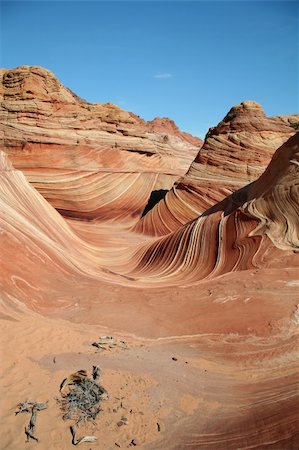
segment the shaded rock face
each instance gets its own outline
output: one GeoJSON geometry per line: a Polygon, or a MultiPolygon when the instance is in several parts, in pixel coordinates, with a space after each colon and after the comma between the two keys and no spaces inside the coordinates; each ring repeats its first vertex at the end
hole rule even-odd
{"type": "Polygon", "coordinates": [[[187,171],[201,144],[200,140],[180,132],[173,122],[170,129],[160,124],[157,132],[146,122],[110,103],[104,104],[91,104],[83,100],[62,85],[51,72],[40,67],[22,66],[15,69],[7,70],[2,69],[0,73],[2,81],[0,89],[1,107],[0,115],[2,142],[1,148],[8,153],[11,160],[15,166],[23,171],[28,179],[56,209],[66,216],[82,219],[119,220],[129,223],[134,223],[142,213],[152,191],[156,189],[170,189],[174,182],[187,171]]]}
{"type": "Polygon", "coordinates": [[[186,175],[181,178],[167,195],[164,200],[149,212],[136,226],[136,231],[155,235],[163,235],[175,230],[186,223],[195,218],[208,208],[236,190],[259,177],[270,161],[275,149],[282,145],[287,139],[295,133],[299,123],[299,115],[267,117],[259,104],[252,101],[246,101],[233,107],[219,124],[208,131],[203,145],[194,161],[191,165],[186,175]]]}

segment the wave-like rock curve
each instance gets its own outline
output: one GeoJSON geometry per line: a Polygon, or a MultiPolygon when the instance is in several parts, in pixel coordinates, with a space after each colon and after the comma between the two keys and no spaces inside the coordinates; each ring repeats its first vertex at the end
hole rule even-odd
{"type": "Polygon", "coordinates": [[[135,227],[134,231],[157,236],[164,235],[176,230],[181,226],[197,217],[210,207],[243,186],[253,181],[262,174],[269,163],[275,150],[294,134],[299,127],[299,115],[267,117],[260,105],[252,101],[246,101],[233,107],[222,121],[215,127],[210,129],[206,137],[203,145],[186,175],[181,178],[167,194],[146,216],[141,219],[135,227]]]}

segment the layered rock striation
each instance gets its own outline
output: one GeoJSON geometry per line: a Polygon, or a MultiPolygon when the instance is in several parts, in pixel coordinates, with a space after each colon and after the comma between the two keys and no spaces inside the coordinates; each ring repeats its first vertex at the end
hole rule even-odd
{"type": "Polygon", "coordinates": [[[186,175],[179,180],[162,201],[151,210],[136,226],[135,231],[158,236],[170,233],[198,216],[204,211],[230,194],[260,176],[270,161],[274,151],[299,129],[299,115],[267,117],[260,105],[252,101],[246,101],[233,107],[221,122],[207,133],[204,143],[186,175]]]}
{"type": "MultiPolygon", "coordinates": [[[[6,162],[7,156],[2,153],[1,192],[2,229],[19,241],[19,253],[27,241],[26,248],[36,247],[42,260],[46,254],[49,261],[60,261],[61,270],[70,274],[78,273],[101,280],[112,281],[125,285],[148,286],[171,286],[183,284],[193,284],[204,279],[213,279],[224,274],[257,268],[261,269],[279,267],[285,263],[289,267],[295,267],[298,262],[297,254],[292,251],[299,249],[299,185],[298,181],[299,155],[299,132],[277,150],[268,168],[257,181],[242,188],[206,211],[198,218],[166,236],[155,238],[137,240],[124,235],[124,240],[114,236],[110,226],[90,230],[86,224],[81,229],[74,225],[70,226],[66,220],[31,186],[20,171],[16,171],[6,162]],[[93,239],[87,236],[93,233],[93,239]]],[[[113,232],[124,233],[123,229],[115,228],[113,232]]],[[[8,249],[7,260],[14,260],[8,249]]],[[[25,267],[29,267],[33,263],[28,260],[25,267]]]]}
{"type": "Polygon", "coordinates": [[[125,274],[131,277],[144,277],[145,282],[150,281],[160,283],[164,279],[165,283],[192,283],[207,278],[211,279],[230,272],[257,268],[274,267],[283,264],[282,259],[287,258],[290,265],[298,263],[293,251],[299,248],[299,144],[299,133],[298,132],[277,150],[265,172],[255,181],[236,191],[221,202],[214,205],[197,218],[169,234],[141,246],[136,252],[130,262],[132,269],[125,274]],[[282,253],[280,249],[288,251],[282,253]]]}
{"type": "Polygon", "coordinates": [[[111,398],[95,427],[95,434],[105,447],[139,445],[152,449],[234,450],[238,448],[279,449],[298,449],[298,333],[299,311],[298,297],[299,205],[299,133],[295,133],[297,116],[266,118],[258,105],[247,102],[233,109],[231,115],[208,133],[203,150],[174,189],[134,227],[128,227],[138,216],[153,186],[177,177],[184,161],[178,145],[191,149],[171,123],[142,124],[142,120],[111,105],[91,105],[78,98],[42,69],[23,67],[2,73],[7,78],[1,115],[5,152],[0,152],[0,185],[1,286],[0,318],[5,352],[2,388],[6,393],[1,423],[5,448],[23,448],[22,418],[9,413],[23,397],[49,399],[49,415],[41,417],[38,430],[42,449],[68,450],[70,443],[69,429],[61,419],[53,402],[62,378],[65,374],[100,362],[111,398]],[[128,350],[95,354],[91,344],[101,331],[129,341],[128,350]],[[124,433],[116,426],[124,411],[130,411],[124,433]],[[181,195],[175,215],[172,197],[176,191],[181,195]],[[148,229],[135,230],[150,217],[152,221],[148,229]],[[128,179],[138,173],[140,183],[131,185],[128,179]],[[144,142],[151,146],[153,156],[146,156],[144,142]],[[127,146],[131,141],[141,146],[132,151],[127,146]],[[32,383],[24,380],[24,371],[30,374],[32,383]],[[168,128],[168,133],[157,131],[160,126],[168,128]],[[144,136],[137,139],[137,130],[143,130],[144,136]],[[170,175],[167,163],[176,167],[170,175]],[[112,135],[119,146],[111,147],[112,135]],[[90,130],[82,122],[91,120],[90,130]],[[113,127],[113,133],[100,127],[113,127]],[[165,204],[171,213],[164,214],[165,204]],[[73,143],[79,137],[85,142],[73,143]]]}
{"type": "MultiPolygon", "coordinates": [[[[277,150],[268,168],[258,180],[240,189],[206,211],[198,218],[166,236],[152,237],[130,233],[118,224],[91,223],[66,219],[30,184],[22,172],[13,168],[4,152],[0,153],[0,176],[1,294],[0,319],[6,341],[4,382],[8,393],[5,399],[6,411],[16,405],[21,395],[49,395],[54,398],[61,380],[61,372],[69,372],[69,364],[80,367],[98,361],[99,355],[92,353],[88,344],[99,332],[99,326],[128,339],[139,336],[127,352],[99,356],[105,374],[109,363],[118,370],[132,371],[127,379],[139,406],[141,382],[133,383],[133,375],[140,372],[144,377],[153,376],[150,399],[155,419],[143,426],[143,415],[134,412],[130,418],[148,448],[169,450],[180,448],[233,450],[237,448],[296,448],[298,443],[298,416],[296,406],[298,402],[298,269],[299,231],[298,215],[299,195],[299,133],[277,150]],[[31,384],[16,382],[25,365],[37,382],[31,384]],[[40,381],[47,374],[46,391],[41,393],[40,381]],[[16,362],[15,348],[22,349],[16,362]],[[164,409],[156,409],[163,400],[164,409]],[[157,432],[157,422],[164,432],[157,432]]],[[[61,427],[55,441],[49,430],[39,425],[42,449],[53,447],[66,450],[69,446],[69,431],[57,416],[57,411],[51,407],[51,423],[61,427]]],[[[19,429],[5,437],[5,447],[22,448],[24,438],[19,429]]],[[[115,422],[110,428],[105,426],[103,436],[111,445],[121,438],[115,422]]],[[[121,371],[121,380],[117,381],[122,398],[124,379],[121,371]]],[[[6,413],[1,426],[9,420],[6,413]]],[[[106,420],[111,420],[111,407],[106,420]]]]}
{"type": "Polygon", "coordinates": [[[22,170],[32,185],[63,215],[79,219],[98,220],[121,220],[128,223],[134,223],[141,215],[153,190],[168,190],[178,178],[186,172],[201,146],[201,141],[185,133],[181,133],[173,123],[170,128],[160,123],[157,131],[144,121],[112,104],[91,104],[81,99],[61,84],[51,72],[40,67],[22,66],[11,70],[1,70],[1,85],[0,90],[1,106],[0,115],[1,149],[7,152],[15,167],[22,170]]]}

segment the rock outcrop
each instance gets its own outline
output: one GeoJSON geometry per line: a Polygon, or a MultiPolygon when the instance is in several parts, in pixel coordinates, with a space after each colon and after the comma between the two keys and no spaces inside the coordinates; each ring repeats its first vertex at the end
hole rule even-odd
{"type": "MultiPolygon", "coordinates": [[[[204,146],[185,177],[151,210],[132,228],[152,189],[184,174],[182,165],[188,161],[180,153],[184,146],[187,152],[195,147],[177,134],[176,128],[162,120],[169,133],[160,132],[160,120],[155,121],[154,127],[112,105],[89,105],[66,89],[47,70],[26,67],[4,72],[4,96],[1,114],[4,152],[0,152],[0,234],[1,238],[0,283],[0,325],[2,330],[3,376],[0,381],[4,397],[0,427],[4,448],[24,448],[22,417],[11,414],[17,403],[26,398],[53,401],[65,373],[101,362],[105,389],[112,394],[101,412],[101,422],[93,424],[96,435],[105,448],[140,445],[150,449],[233,450],[237,448],[276,449],[298,449],[298,334],[299,312],[298,296],[299,208],[299,135],[296,131],[298,116],[266,118],[259,106],[252,102],[241,104],[207,135],[204,146]],[[103,331],[127,342],[129,350],[93,353],[91,344],[103,331]],[[172,198],[177,192],[180,196],[176,204],[172,198]],[[29,382],[23,373],[31,374],[29,382]],[[124,425],[120,431],[118,420],[124,425]]],[[[69,429],[59,416],[53,404],[39,423],[40,449],[67,450],[71,444],[69,429]]]]}
{"type": "Polygon", "coordinates": [[[22,170],[27,178],[52,205],[64,215],[74,218],[104,220],[120,220],[133,224],[141,215],[153,190],[169,190],[174,182],[187,171],[201,144],[200,140],[179,131],[174,124],[164,130],[161,123],[155,132],[151,125],[110,103],[104,104],[91,104],[81,99],[60,83],[51,72],[39,67],[22,66],[15,69],[7,70],[2,69],[0,73],[2,81],[0,89],[1,107],[0,115],[2,143],[1,149],[7,152],[14,166],[22,170]]]}
{"type": "Polygon", "coordinates": [[[282,258],[292,259],[292,249],[299,249],[299,179],[298,175],[299,165],[299,132],[278,149],[274,155],[267,169],[258,180],[245,186],[204,212],[201,216],[167,235],[141,246],[130,261],[131,269],[124,273],[128,276],[144,278],[145,282],[152,281],[160,284],[164,278],[165,283],[191,283],[208,277],[209,279],[238,270],[245,270],[256,267],[274,267],[282,264],[282,258]],[[290,250],[282,253],[278,249],[290,250]]]}
{"type": "Polygon", "coordinates": [[[260,105],[252,101],[245,101],[231,109],[222,121],[215,127],[210,129],[206,136],[204,143],[186,175],[181,178],[163,200],[150,211],[137,225],[135,230],[146,234],[157,235],[163,235],[175,230],[181,226],[197,217],[208,208],[228,195],[260,176],[270,161],[275,150],[294,134],[299,126],[299,115],[267,117],[260,105]]]}
{"type": "Polygon", "coordinates": [[[130,113],[132,117],[134,117],[147,131],[155,133],[161,133],[167,137],[167,135],[172,136],[177,136],[178,138],[182,138],[191,144],[197,146],[201,146],[203,142],[199,138],[195,137],[188,133],[180,131],[174,121],[166,117],[161,118],[157,117],[152,120],[147,122],[138,116],[133,113],[130,113]]]}
{"type": "Polygon", "coordinates": [[[299,156],[299,132],[278,149],[267,169],[258,180],[237,191],[206,211],[198,218],[166,236],[144,240],[129,238],[125,234],[123,242],[110,235],[110,228],[98,228],[94,231],[88,224],[81,226],[68,223],[34,188],[29,185],[24,175],[7,164],[3,155],[1,198],[3,215],[2,220],[4,225],[9,222],[9,227],[17,227],[14,236],[22,234],[33,243],[40,240],[38,247],[43,249],[43,253],[49,255],[49,259],[57,261],[62,258],[70,271],[75,271],[104,280],[117,280],[120,284],[146,286],[152,285],[167,286],[182,284],[192,284],[206,278],[211,279],[227,273],[255,268],[278,267],[287,259],[290,268],[293,264],[293,250],[299,249],[299,191],[298,178],[299,156]],[[95,238],[87,237],[95,233],[95,238]]]}
{"type": "MultiPolygon", "coordinates": [[[[243,188],[206,212],[199,218],[167,236],[158,238],[131,236],[116,224],[69,223],[30,185],[21,171],[14,170],[4,152],[0,156],[0,176],[1,292],[0,319],[6,341],[4,384],[9,387],[5,401],[6,408],[17,403],[21,395],[40,395],[40,383],[28,384],[15,382],[29,362],[31,376],[37,370],[38,380],[50,373],[46,389],[54,397],[59,383],[55,372],[39,367],[45,360],[58,366],[59,376],[69,358],[78,358],[78,342],[82,342],[82,356],[86,359],[86,332],[91,337],[97,336],[99,325],[125,333],[150,337],[150,348],[147,339],[141,354],[140,339],[125,357],[125,361],[117,355],[116,367],[135,367],[140,357],[140,371],[145,374],[156,372],[152,393],[160,385],[158,402],[164,401],[167,422],[176,423],[153,437],[155,428],[150,428],[150,435],[140,434],[151,449],[172,449],[179,448],[232,450],[252,446],[268,449],[270,441],[278,448],[296,448],[298,415],[297,362],[298,342],[296,332],[298,321],[298,254],[299,242],[298,205],[299,133],[277,150],[266,172],[255,182],[243,188]],[[10,358],[16,359],[15,348],[22,349],[17,358],[23,365],[12,364],[10,358]],[[191,401],[192,413],[186,412],[184,400],[189,407],[191,401]],[[183,412],[178,423],[178,404],[183,412]],[[172,365],[175,350],[175,378],[172,365]],[[20,385],[16,391],[10,387],[20,385]]],[[[11,432],[4,440],[6,447],[22,448],[20,432],[11,432]]],[[[115,441],[115,426],[102,433],[112,446],[115,441]]],[[[62,443],[60,430],[56,448],[67,449],[67,436],[62,443]]],[[[40,433],[46,443],[45,449],[53,444],[42,427],[40,433]]],[[[143,425],[138,414],[131,414],[137,428],[143,425]]],[[[140,381],[131,388],[139,394],[140,381]]],[[[56,413],[51,422],[60,425],[56,413]]],[[[160,415],[153,423],[161,423],[160,415]]],[[[132,384],[132,374],[127,380],[132,384]]]]}

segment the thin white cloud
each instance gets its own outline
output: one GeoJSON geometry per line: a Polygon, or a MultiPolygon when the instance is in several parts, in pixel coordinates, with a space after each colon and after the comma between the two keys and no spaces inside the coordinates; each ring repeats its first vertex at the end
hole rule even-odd
{"type": "Polygon", "coordinates": [[[117,103],[118,104],[123,106],[127,104],[127,103],[126,99],[122,98],[118,98],[117,103]]]}
{"type": "Polygon", "coordinates": [[[171,78],[173,75],[170,73],[159,73],[155,75],[154,74],[154,78],[159,79],[164,79],[171,78]]]}

